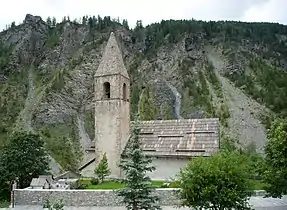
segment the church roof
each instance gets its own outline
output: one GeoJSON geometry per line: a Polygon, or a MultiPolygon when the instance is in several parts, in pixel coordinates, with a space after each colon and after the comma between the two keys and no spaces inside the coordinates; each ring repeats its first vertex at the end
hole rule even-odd
{"type": "MultiPolygon", "coordinates": [[[[220,147],[220,124],[218,118],[206,118],[202,119],[191,119],[167,120],[139,121],[140,137],[142,140],[144,153],[149,156],[160,157],[196,157],[203,156],[207,157],[218,151],[220,147]]],[[[93,159],[84,165],[79,169],[80,171],[95,161],[95,157],[93,159]]],[[[94,151],[95,147],[93,142],[90,148],[86,148],[86,150],[94,151]]]]}
{"type": "Polygon", "coordinates": [[[205,118],[203,119],[191,119],[169,120],[141,121],[139,122],[140,132],[140,137],[143,142],[143,148],[146,154],[152,156],[209,156],[213,153],[219,151],[219,135],[220,137],[219,128],[220,124],[218,118],[205,118]]]}
{"type": "MultiPolygon", "coordinates": [[[[220,141],[220,124],[218,118],[205,118],[201,119],[191,119],[169,120],[161,120],[143,121],[139,121],[140,135],[140,139],[142,139],[144,153],[151,156],[169,156],[186,157],[209,156],[218,151],[219,151],[220,141]]],[[[85,149],[94,151],[94,143],[90,147],[85,149]]]]}
{"type": "Polygon", "coordinates": [[[109,39],[104,51],[102,59],[95,74],[95,77],[104,76],[109,75],[120,74],[128,78],[129,78],[122,56],[122,53],[119,47],[114,33],[112,31],[109,38],[109,39]]]}

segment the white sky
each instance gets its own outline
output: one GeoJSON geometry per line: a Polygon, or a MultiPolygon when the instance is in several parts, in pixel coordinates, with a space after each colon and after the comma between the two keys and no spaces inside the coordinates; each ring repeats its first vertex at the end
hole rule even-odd
{"type": "Polygon", "coordinates": [[[175,0],[145,0],[143,1],[135,0],[50,0],[0,0],[1,5],[0,20],[0,29],[4,29],[6,24],[10,24],[13,20],[17,24],[23,21],[27,13],[41,16],[45,21],[48,16],[55,16],[58,21],[62,20],[63,16],[70,16],[70,19],[79,18],[85,15],[93,15],[110,16],[113,18],[128,19],[129,25],[133,27],[137,20],[142,20],[144,25],[160,21],[163,19],[189,19],[193,18],[199,20],[231,20],[254,21],[279,22],[287,25],[287,14],[285,13],[287,8],[287,0],[175,0]]]}

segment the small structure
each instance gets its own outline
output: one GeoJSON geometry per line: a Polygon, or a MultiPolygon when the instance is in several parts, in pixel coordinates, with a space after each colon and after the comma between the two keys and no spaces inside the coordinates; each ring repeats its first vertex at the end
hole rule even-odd
{"type": "Polygon", "coordinates": [[[67,171],[54,179],[52,175],[41,175],[37,178],[33,178],[31,182],[30,187],[27,188],[29,189],[76,189],[78,186],[80,176],[75,172],[67,171]]]}
{"type": "Polygon", "coordinates": [[[48,180],[48,179],[41,177],[37,178],[33,178],[30,185],[30,189],[51,189],[51,184],[48,180]]]}

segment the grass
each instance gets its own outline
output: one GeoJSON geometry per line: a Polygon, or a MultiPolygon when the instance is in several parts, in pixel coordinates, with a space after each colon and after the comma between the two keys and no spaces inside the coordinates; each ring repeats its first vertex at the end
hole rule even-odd
{"type": "MultiPolygon", "coordinates": [[[[124,183],[113,181],[106,181],[100,184],[96,185],[92,185],[90,180],[81,180],[80,184],[86,186],[85,189],[92,189],[90,190],[97,189],[119,189],[124,187],[124,183]]],[[[177,188],[179,187],[177,183],[171,182],[169,186],[170,187],[163,186],[163,185],[165,182],[166,181],[152,180],[152,186],[156,187],[157,188],[177,188]]],[[[264,186],[264,184],[262,181],[258,180],[252,180],[252,190],[262,190],[264,186]]]]}
{"type": "Polygon", "coordinates": [[[10,202],[6,200],[0,200],[0,208],[8,208],[10,204],[10,202]]]}
{"type": "Polygon", "coordinates": [[[252,189],[253,190],[263,190],[265,185],[261,180],[252,180],[252,186],[253,184],[252,189]]]}
{"type": "MultiPolygon", "coordinates": [[[[119,189],[124,187],[124,183],[113,181],[106,181],[100,184],[96,185],[92,185],[90,180],[81,180],[80,184],[86,186],[85,189],[119,189]]],[[[163,183],[164,185],[165,181],[162,181],[152,180],[152,184],[151,185],[158,188],[163,188],[163,183]]],[[[169,187],[171,188],[175,188],[177,187],[175,183],[171,183],[169,187]]]]}

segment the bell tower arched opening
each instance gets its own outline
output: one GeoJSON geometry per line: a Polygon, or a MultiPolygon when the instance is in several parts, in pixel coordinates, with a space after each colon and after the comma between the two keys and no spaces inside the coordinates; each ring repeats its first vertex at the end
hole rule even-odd
{"type": "Polygon", "coordinates": [[[128,100],[127,97],[127,87],[125,83],[123,85],[123,91],[122,89],[123,93],[123,100],[126,100],[124,101],[128,100]]]}
{"type": "Polygon", "coordinates": [[[111,97],[110,92],[110,83],[109,82],[105,82],[103,85],[103,89],[104,97],[105,99],[109,99],[111,97]]]}

